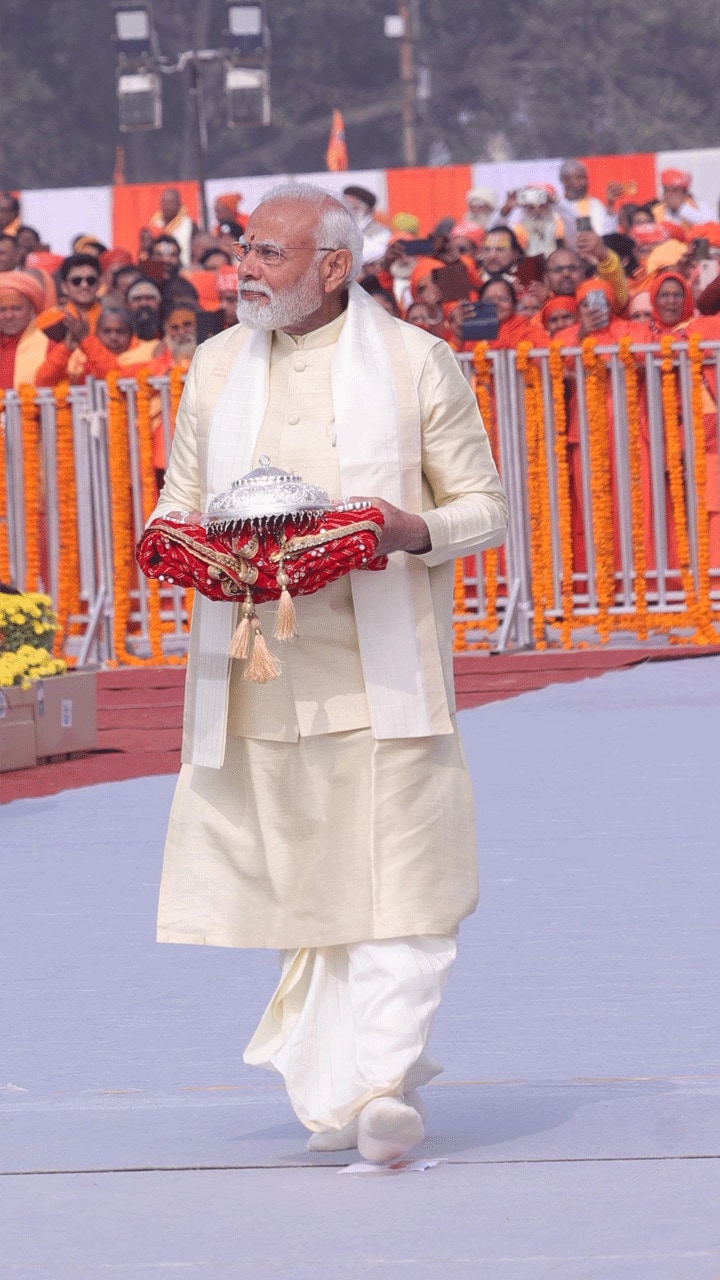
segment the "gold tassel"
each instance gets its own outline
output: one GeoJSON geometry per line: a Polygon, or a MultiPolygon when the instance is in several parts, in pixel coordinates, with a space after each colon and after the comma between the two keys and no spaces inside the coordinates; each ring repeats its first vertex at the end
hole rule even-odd
{"type": "Polygon", "coordinates": [[[241,609],[242,617],[233,635],[228,651],[230,657],[241,660],[246,659],[250,651],[251,629],[251,620],[256,617],[255,610],[251,595],[248,591],[241,609]]]}
{"type": "Polygon", "coordinates": [[[284,641],[290,640],[297,635],[295,610],[293,601],[288,589],[289,579],[281,560],[277,575],[277,582],[281,589],[273,634],[275,638],[284,641]]]}
{"type": "Polygon", "coordinates": [[[264,683],[274,680],[280,675],[281,667],[279,663],[268,650],[262,631],[259,619],[255,615],[250,623],[253,633],[253,644],[250,658],[242,678],[258,683],[264,683]]]}

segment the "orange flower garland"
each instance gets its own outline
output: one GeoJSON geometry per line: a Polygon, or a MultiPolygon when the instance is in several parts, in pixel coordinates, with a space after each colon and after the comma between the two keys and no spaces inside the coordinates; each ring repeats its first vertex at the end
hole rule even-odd
{"type": "Polygon", "coordinates": [[[59,512],[59,575],[57,613],[59,626],[55,634],[53,651],[56,657],[61,655],[68,630],[68,619],[70,614],[79,610],[79,560],[77,499],[72,414],[68,401],[68,385],[63,383],[56,391],[56,425],[57,489],[60,507],[59,512]]]}
{"type": "MultiPolygon", "coordinates": [[[[701,625],[701,614],[691,569],[690,552],[684,490],[682,452],[676,377],[672,352],[673,340],[672,333],[661,336],[661,389],[665,435],[667,469],[669,476],[670,493],[677,544],[681,579],[685,600],[686,612],[696,631],[691,642],[698,643],[695,639],[701,625]]],[[[676,614],[675,625],[680,621],[676,614]]]]}
{"type": "Polygon", "coordinates": [[[641,484],[642,461],[641,456],[641,427],[638,372],[635,357],[631,352],[632,338],[626,335],[620,341],[619,352],[625,373],[628,431],[628,448],[633,554],[635,607],[635,623],[639,638],[645,640],[648,634],[646,582],[647,561],[644,535],[643,498],[641,484]]]}
{"type": "Polygon", "coordinates": [[[113,370],[108,376],[108,446],[111,498],[114,577],[113,600],[113,635],[115,659],[128,665],[144,665],[143,660],[128,652],[126,641],[131,609],[131,595],[136,573],[129,484],[130,462],[128,439],[128,422],[125,398],[118,388],[119,374],[113,370]]]}
{"type": "MultiPolygon", "coordinates": [[[[490,363],[487,357],[488,347],[487,341],[476,345],[473,356],[473,363],[475,374],[475,392],[478,405],[488,437],[494,460],[499,469],[496,427],[493,410],[491,393],[492,371],[490,363]]],[[[481,625],[487,632],[492,633],[497,629],[499,622],[497,608],[499,576],[499,548],[491,548],[483,552],[482,564],[486,607],[484,616],[476,625],[481,625]]]]}
{"type": "MultiPolygon", "coordinates": [[[[143,514],[144,520],[148,519],[156,504],[156,487],[153,460],[153,429],[151,415],[151,401],[154,393],[149,385],[147,371],[139,371],[137,378],[136,415],[143,514]]],[[[148,592],[148,632],[151,660],[161,664],[164,660],[162,641],[162,631],[160,585],[156,580],[150,580],[146,585],[148,592]]]]}
{"type": "Polygon", "coordinates": [[[697,575],[699,643],[716,643],[718,637],[712,626],[712,608],[710,600],[710,553],[709,526],[706,495],[707,463],[703,405],[703,366],[704,354],[701,349],[699,335],[694,334],[689,337],[689,357],[691,376],[691,402],[694,449],[694,479],[696,495],[697,527],[697,575]]]}
{"type": "Polygon", "coordinates": [[[589,443],[593,541],[594,545],[598,610],[596,625],[601,643],[607,643],[612,627],[610,612],[615,597],[611,472],[609,452],[607,398],[607,373],[604,362],[596,353],[596,344],[592,338],[587,337],[582,340],[582,360],[586,375],[586,395],[589,443]]]}
{"type": "Polygon", "coordinates": [[[4,406],[4,390],[0,388],[0,580],[10,582],[9,532],[8,525],[8,502],[6,464],[5,429],[3,412],[4,406]]]}
{"type": "Polygon", "coordinates": [[[40,523],[42,479],[41,466],[41,445],[39,415],[35,402],[35,389],[29,386],[19,388],[20,403],[25,519],[25,545],[26,569],[25,590],[36,591],[40,588],[41,562],[39,527],[40,523]]]}

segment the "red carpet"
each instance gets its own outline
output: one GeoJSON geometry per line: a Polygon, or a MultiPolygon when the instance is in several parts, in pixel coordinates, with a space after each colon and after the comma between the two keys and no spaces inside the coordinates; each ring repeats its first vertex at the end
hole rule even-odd
{"type": "MultiPolygon", "coordinates": [[[[98,673],[98,752],[53,760],[35,768],[0,774],[0,802],[49,795],[66,789],[134,777],[178,772],[180,760],[184,667],[123,669],[98,673]]],[[[609,670],[648,662],[717,655],[720,648],[677,647],[671,650],[657,649],[558,651],[493,655],[482,653],[462,655],[454,658],[458,709],[468,709],[557,683],[572,682],[600,675],[609,670]]]]}

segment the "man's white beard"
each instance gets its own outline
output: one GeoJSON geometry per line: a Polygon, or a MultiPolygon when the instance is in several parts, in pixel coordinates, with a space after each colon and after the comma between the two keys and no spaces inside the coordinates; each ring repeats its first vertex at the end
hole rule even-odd
{"type": "Polygon", "coordinates": [[[187,336],[180,338],[167,338],[167,344],[173,359],[177,360],[192,357],[197,347],[197,340],[195,336],[187,336]]]}
{"type": "Polygon", "coordinates": [[[239,281],[240,292],[254,292],[268,300],[264,302],[246,300],[239,296],[236,312],[239,323],[249,328],[267,330],[283,329],[301,322],[320,308],[324,296],[318,279],[313,277],[310,271],[293,286],[283,291],[274,292],[265,286],[252,281],[239,281]]]}

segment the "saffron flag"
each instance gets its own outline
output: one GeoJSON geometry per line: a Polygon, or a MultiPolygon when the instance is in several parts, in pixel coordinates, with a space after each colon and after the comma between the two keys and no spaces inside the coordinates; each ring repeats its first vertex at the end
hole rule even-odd
{"type": "Polygon", "coordinates": [[[326,155],[326,169],[333,172],[348,170],[348,157],[345,136],[344,120],[340,111],[336,109],[333,112],[331,127],[326,155]]]}

